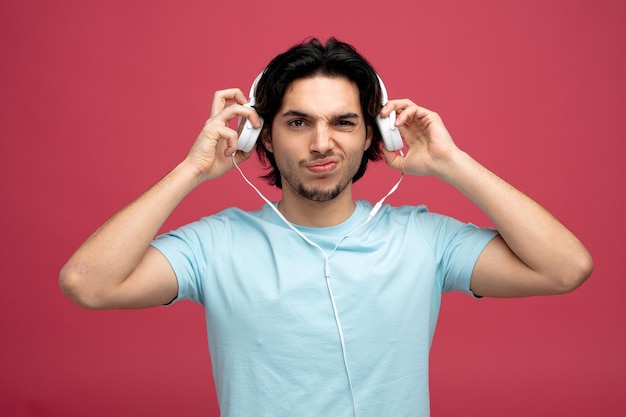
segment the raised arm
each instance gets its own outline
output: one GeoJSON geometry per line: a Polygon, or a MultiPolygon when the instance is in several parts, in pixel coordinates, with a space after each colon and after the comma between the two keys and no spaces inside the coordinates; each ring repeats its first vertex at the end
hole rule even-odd
{"type": "Polygon", "coordinates": [[[408,100],[393,100],[380,112],[385,117],[393,108],[398,112],[397,123],[408,147],[405,157],[385,151],[387,164],[408,174],[421,175],[434,175],[455,187],[477,205],[492,221],[500,235],[487,245],[476,263],[471,280],[471,288],[475,295],[497,297],[514,297],[565,293],[574,290],[591,274],[593,263],[589,253],[578,239],[551,214],[530,198],[494,174],[456,146],[440,118],[436,113],[420,107],[408,100]]]}
{"type": "Polygon", "coordinates": [[[152,240],[170,214],[185,196],[204,181],[220,177],[232,167],[231,153],[235,152],[239,163],[251,155],[237,150],[237,132],[227,126],[229,121],[238,116],[249,117],[254,126],[258,126],[260,122],[254,110],[241,106],[247,100],[239,89],[217,91],[214,98],[210,117],[185,159],[160,181],[116,214],[90,236],[73,255],[62,269],[60,275],[60,285],[63,292],[81,307],[96,309],[135,308],[163,305],[176,297],[178,289],[176,277],[168,262],[160,252],[150,246],[152,240]]]}

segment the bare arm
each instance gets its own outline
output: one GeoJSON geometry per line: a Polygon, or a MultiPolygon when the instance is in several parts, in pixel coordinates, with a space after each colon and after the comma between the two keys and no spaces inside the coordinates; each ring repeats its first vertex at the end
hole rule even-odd
{"type": "MultiPolygon", "coordinates": [[[[228,121],[239,115],[250,118],[253,124],[258,126],[260,120],[254,111],[241,105],[247,101],[240,89],[218,91],[214,98],[211,115],[186,158],[164,178],[111,218],[85,241],[62,268],[60,275],[60,285],[63,292],[72,300],[83,307],[97,309],[124,308],[136,308],[163,305],[176,297],[178,291],[177,280],[171,267],[162,254],[149,245],[167,218],[184,197],[202,182],[221,176],[233,166],[230,156],[236,149],[237,133],[228,127],[228,121]],[[229,105],[229,100],[235,100],[237,104],[229,105]]],[[[237,151],[236,158],[241,162],[251,155],[237,151]]]]}
{"type": "Polygon", "coordinates": [[[414,104],[408,100],[393,100],[382,112],[385,116],[393,107],[399,112],[397,123],[409,148],[405,157],[392,153],[385,153],[388,164],[407,173],[418,175],[434,175],[458,189],[479,207],[492,221],[501,235],[487,245],[477,261],[471,279],[471,289],[476,295],[498,297],[517,297],[521,296],[564,293],[574,290],[591,274],[593,263],[590,255],[581,242],[550,213],[527,196],[491,172],[457,147],[437,114],[414,104]]]}

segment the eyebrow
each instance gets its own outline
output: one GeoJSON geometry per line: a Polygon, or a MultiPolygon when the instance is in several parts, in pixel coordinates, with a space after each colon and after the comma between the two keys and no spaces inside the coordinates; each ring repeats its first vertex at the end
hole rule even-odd
{"type": "MultiPolygon", "coordinates": [[[[305,118],[310,118],[311,116],[304,112],[297,110],[289,110],[282,114],[282,117],[293,117],[293,116],[305,118]]],[[[331,120],[342,120],[346,119],[359,118],[359,114],[348,112],[347,113],[343,113],[333,116],[331,120]]]]}

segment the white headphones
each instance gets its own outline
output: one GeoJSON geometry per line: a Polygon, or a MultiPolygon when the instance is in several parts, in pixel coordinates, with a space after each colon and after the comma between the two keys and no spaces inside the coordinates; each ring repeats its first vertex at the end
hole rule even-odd
{"type": "MultiPolygon", "coordinates": [[[[394,124],[396,119],[396,112],[392,111],[390,115],[384,118],[378,115],[376,119],[382,138],[384,147],[389,151],[393,151],[402,149],[403,145],[402,139],[398,129],[394,124]]],[[[261,118],[261,126],[255,129],[247,118],[238,139],[238,149],[248,153],[251,150],[256,142],[263,126],[263,121],[261,118]]],[[[252,109],[256,102],[255,97],[257,84],[264,73],[263,70],[255,79],[251,87],[249,95],[249,102],[244,105],[252,109]]],[[[385,105],[388,100],[387,91],[381,78],[377,74],[382,95],[381,105],[385,105]]]]}
{"type": "MultiPolygon", "coordinates": [[[[331,284],[331,268],[330,257],[339,247],[343,241],[365,225],[375,216],[387,197],[397,190],[403,177],[401,176],[399,180],[385,196],[377,202],[369,214],[367,219],[360,225],[339,239],[333,249],[328,253],[314,241],[310,239],[287,220],[274,204],[263,195],[246,177],[236,162],[235,153],[231,155],[233,163],[243,178],[269,206],[284,223],[307,243],[320,251],[324,259],[324,275],[338,332],[344,366],[351,394],[354,416],[357,417],[357,405],[350,370],[348,365],[347,350],[342,327],[331,284]]],[[[400,150],[403,146],[401,136],[398,129],[394,124],[396,116],[395,110],[390,116],[383,118],[377,115],[377,122],[385,148],[390,151],[400,150]]],[[[238,141],[238,149],[248,152],[253,148],[263,126],[263,119],[260,128],[254,128],[248,119],[243,126],[238,141]]],[[[249,96],[249,101],[245,106],[252,108],[255,104],[255,95],[257,83],[263,75],[262,71],[253,82],[249,96]]],[[[388,98],[385,87],[381,79],[377,75],[382,93],[382,105],[386,105],[388,98]]],[[[241,124],[244,118],[240,118],[239,125],[241,124]]]]}

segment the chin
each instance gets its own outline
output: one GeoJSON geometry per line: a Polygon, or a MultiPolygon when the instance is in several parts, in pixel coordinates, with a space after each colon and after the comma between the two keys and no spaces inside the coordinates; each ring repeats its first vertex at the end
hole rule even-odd
{"type": "Polygon", "coordinates": [[[332,189],[315,189],[307,188],[300,186],[297,191],[299,195],[311,201],[322,202],[330,201],[334,199],[340,195],[346,187],[338,186],[332,189]]]}

